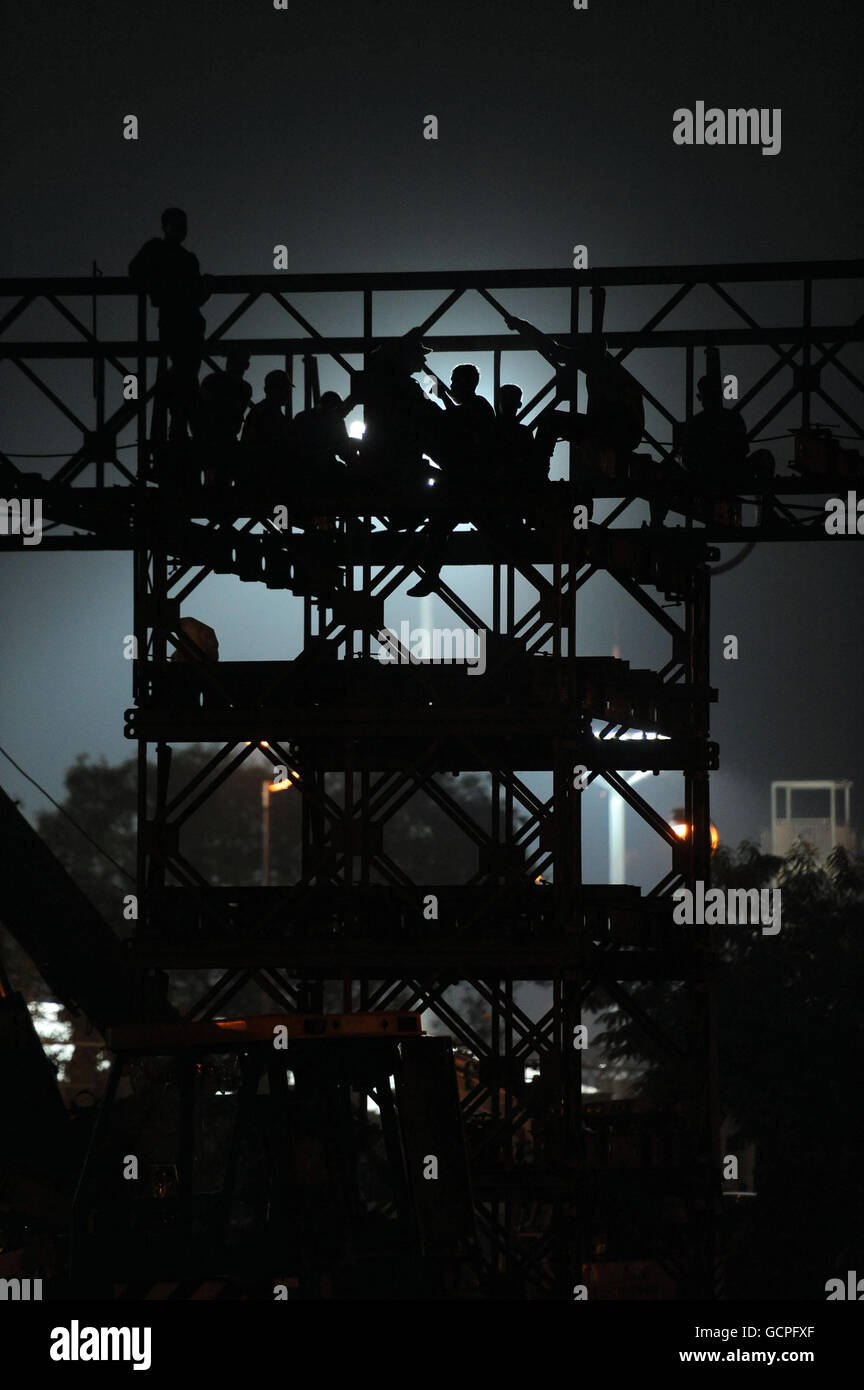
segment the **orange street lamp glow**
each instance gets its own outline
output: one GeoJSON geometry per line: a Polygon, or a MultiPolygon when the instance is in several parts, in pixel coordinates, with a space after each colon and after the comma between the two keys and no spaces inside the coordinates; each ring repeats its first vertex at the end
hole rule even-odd
{"type": "MultiPolygon", "coordinates": [[[[684,819],[676,819],[670,822],[671,829],[677,837],[685,841],[689,838],[691,831],[691,826],[684,819]]],[[[714,853],[718,846],[719,842],[719,833],[715,825],[711,822],[710,827],[710,843],[711,853],[714,853]]]]}

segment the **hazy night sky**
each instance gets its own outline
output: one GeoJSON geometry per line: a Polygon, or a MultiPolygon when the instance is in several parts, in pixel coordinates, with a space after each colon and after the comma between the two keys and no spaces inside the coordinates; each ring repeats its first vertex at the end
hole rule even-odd
{"type": "MultiPolygon", "coordinates": [[[[567,0],[503,3],[289,0],[288,12],[274,11],[271,0],[89,1],[85,6],[51,0],[38,6],[4,5],[2,275],[46,275],[124,274],[131,255],[158,230],[160,209],[177,203],[189,213],[189,245],[209,273],[269,273],[274,243],[285,243],[295,272],[570,267],[572,245],[587,244],[590,266],[848,258],[862,254],[860,11],[851,3],[709,3],[705,0],[595,0],[581,13],[567,0]],[[767,158],[756,148],[681,148],[672,141],[672,112],[697,102],[726,107],[782,108],[782,150],[767,158]],[[423,140],[421,123],[428,112],[439,117],[439,140],[423,140]],[[121,138],[127,112],[141,123],[137,143],[121,138]]],[[[713,719],[723,769],[713,780],[713,816],[730,840],[756,835],[768,819],[771,778],[851,777],[856,822],[864,822],[864,764],[856,709],[863,676],[858,629],[864,586],[858,545],[826,542],[760,546],[744,564],[715,581],[713,605],[713,677],[722,694],[713,719]],[[739,662],[720,660],[724,633],[740,637],[739,662]]],[[[0,555],[0,743],[58,798],[65,768],[80,751],[117,761],[135,752],[121,732],[132,681],[120,644],[131,628],[131,555],[42,554],[0,555]]],[[[292,596],[217,578],[189,611],[217,626],[225,659],[286,655],[295,638],[297,603],[292,596]]],[[[13,453],[63,447],[48,403],[38,416],[16,369],[3,362],[1,447],[13,453]]],[[[648,664],[642,626],[629,604],[592,609],[587,597],[582,613],[583,653],[608,654],[615,643],[634,665],[648,664]]],[[[1,759],[0,783],[32,813],[47,803],[1,759]]],[[[606,844],[596,827],[586,838],[586,873],[598,873],[606,844]]],[[[249,373],[258,395],[263,366],[249,373]]]]}

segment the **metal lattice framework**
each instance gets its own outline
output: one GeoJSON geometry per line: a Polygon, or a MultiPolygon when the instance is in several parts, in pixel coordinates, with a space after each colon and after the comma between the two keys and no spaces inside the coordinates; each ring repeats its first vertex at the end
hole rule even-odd
{"type": "MultiPolygon", "coordinates": [[[[0,352],[80,431],[81,441],[52,473],[26,473],[0,454],[7,495],[42,497],[46,548],[130,548],[135,555],[135,703],[126,724],[139,749],[139,924],[133,952],[141,971],[219,970],[192,1016],[212,1019],[252,980],[281,1010],[321,1010],[328,981],[339,986],[343,1010],[429,1009],[480,1062],[463,1098],[482,1247],[490,1268],[509,1271],[540,1296],[567,1296],[614,1210],[672,1273],[682,1296],[711,1296],[720,1179],[706,928],[673,926],[670,894],[710,876],[708,776],[718,759],[709,735],[709,596],[712,541],[823,537],[821,498],[861,475],[858,454],[833,452],[821,472],[770,476],[737,497],[737,513],[699,510],[692,482],[664,471],[675,462],[663,429],[691,417],[700,348],[759,349],[769,358],[737,401],[759,417],[747,432],[753,443],[772,422],[809,438],[817,399],[834,427],[864,438],[855,417],[864,383],[851,365],[864,319],[815,318],[814,303],[822,290],[861,294],[864,262],[562,272],[214,277],[213,296],[242,296],[206,339],[208,360],[235,341],[255,356],[303,360],[306,403],[317,396],[319,363],[328,360],[349,377],[378,342],[382,312],[396,336],[416,321],[419,292],[446,292],[421,327],[436,352],[490,355],[496,400],[508,352],[528,350],[514,333],[429,333],[471,292],[501,316],[515,311],[507,293],[547,295],[544,331],[565,345],[584,328],[601,329],[599,288],[610,296],[605,337],[619,361],[643,350],[659,366],[646,393],[649,450],[618,477],[598,478],[590,491],[613,502],[598,522],[575,530],[570,485],[560,482],[553,507],[534,529],[506,526],[492,510],[449,538],[446,565],[485,584],[485,609],[442,578],[434,590],[464,628],[487,635],[486,673],[432,664],[383,665],[374,655],[385,607],[424,566],[423,536],[382,524],[387,499],[368,495],[326,535],[276,522],[286,489],[211,489],[171,482],[172,451],[155,443],[148,411],[156,390],[159,344],[148,336],[146,302],[131,295],[136,333],[108,341],[83,322],[63,301],[76,296],[131,297],[127,280],[0,281],[15,302],[0,322],[0,352]],[[639,1199],[587,1157],[581,1053],[571,1042],[594,990],[628,1012],[685,1067],[683,1148],[658,1166],[639,1199]],[[256,888],[213,887],[183,852],[183,825],[251,757],[287,767],[303,806],[301,868],[295,884],[256,888]],[[303,595],[303,650],[294,661],[169,665],[169,646],[183,646],[180,607],[213,572],[303,595]],[[582,878],[580,765],[619,794],[669,847],[669,870],[648,893],[620,884],[587,885],[582,878]],[[580,652],[576,615],[594,575],[610,575],[668,640],[668,659],[657,672],[580,652]],[[464,884],[436,885],[414,881],[387,850],[387,826],[419,794],[428,798],[477,847],[476,870],[464,884]],[[680,770],[690,836],[683,842],[623,775],[636,770],[680,770]],[[93,362],[95,421],[86,425],[30,364],[44,358],[93,362]],[[629,986],[659,978],[685,982],[686,1034],[673,1038],[639,1007],[629,986]],[[8,330],[38,303],[61,315],[78,335],[69,341],[9,341],[8,330]],[[450,792],[443,775],[455,769],[488,775],[490,819],[480,824],[450,792]],[[793,323],[761,325],[743,301],[753,286],[779,288],[799,311],[793,323]],[[186,787],[171,784],[171,748],[192,741],[215,745],[210,760],[186,787]],[[233,336],[262,304],[292,321],[296,336],[233,336]],[[522,980],[550,980],[550,1006],[539,1020],[528,1017],[513,993],[522,980]],[[488,1036],[478,1031],[452,994],[460,981],[489,1009],[488,1036]],[[718,305],[718,319],[672,328],[674,316],[700,294],[718,305]],[[321,333],[293,300],[317,296],[345,331],[321,333]],[[640,527],[638,504],[668,505],[679,525],[640,527]],[[105,381],[136,375],[139,399],[119,405],[105,381]],[[663,301],[639,323],[628,301],[648,291],[663,301]],[[301,580],[318,566],[340,577],[322,593],[301,580]],[[137,432],[136,468],[119,461],[118,447],[130,429],[137,432]],[[525,772],[551,775],[551,796],[538,795],[525,772]],[[525,1086],[527,1063],[539,1064],[540,1085],[525,1086]],[[404,298],[406,317],[393,319],[393,292],[404,298]],[[423,916],[430,893],[439,905],[434,923],[423,916]],[[146,769],[153,748],[157,772],[150,791],[146,769]]],[[[556,379],[544,380],[521,414],[531,424],[555,400],[556,379]]]]}

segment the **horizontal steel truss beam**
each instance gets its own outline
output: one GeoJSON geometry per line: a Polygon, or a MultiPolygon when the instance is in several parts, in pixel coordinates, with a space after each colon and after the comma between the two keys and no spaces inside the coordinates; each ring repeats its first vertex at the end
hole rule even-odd
{"type": "MultiPolygon", "coordinates": [[[[753,346],[785,344],[794,352],[805,346],[818,347],[829,338],[839,345],[862,342],[862,331],[860,325],[822,324],[807,332],[795,325],[782,325],[753,329],[719,329],[628,331],[611,330],[604,335],[610,347],[629,351],[648,348],[701,348],[709,341],[716,346],[753,346]]],[[[118,359],[142,357],[157,359],[162,351],[156,339],[140,344],[134,339],[119,339],[92,344],[63,341],[5,341],[0,337],[0,359],[24,362],[31,360],[105,360],[124,374],[130,369],[118,359]]],[[[255,356],[335,356],[359,356],[380,344],[398,342],[398,338],[385,335],[372,339],[345,335],[322,338],[266,337],[233,337],[224,340],[209,338],[204,352],[219,356],[228,341],[255,356]]],[[[460,334],[427,335],[431,352],[494,351],[528,351],[525,342],[511,334],[460,334]]],[[[566,345],[571,335],[562,331],[554,337],[566,345]]],[[[72,422],[84,429],[76,418],[72,422]]]]}
{"type": "MultiPolygon", "coordinates": [[[[289,271],[256,275],[216,275],[208,277],[208,286],[214,293],[319,292],[354,292],[392,290],[530,288],[572,288],[600,286],[672,285],[705,282],[751,283],[864,278],[864,259],[738,263],[710,263],[670,266],[600,267],[576,271],[559,267],[509,270],[297,274],[289,271]]],[[[112,296],[130,294],[131,283],[127,277],[99,276],[97,281],[90,277],[0,277],[0,296],[74,295],[91,298],[93,294],[112,296]]]]}
{"type": "MultiPolygon", "coordinates": [[[[579,293],[602,286],[679,284],[668,300],[641,328],[606,335],[621,361],[638,347],[686,348],[686,418],[692,412],[695,347],[766,343],[776,354],[778,361],[753,384],[739,403],[739,409],[753,399],[784,366],[794,369],[793,384],[749,432],[751,440],[795,398],[800,397],[803,424],[809,422],[811,397],[820,397],[861,438],[864,430],[821,385],[820,370],[831,361],[857,390],[863,389],[859,378],[835,358],[844,344],[861,340],[864,315],[848,325],[812,325],[812,287],[821,280],[860,279],[863,261],[824,263],[595,270],[587,272],[551,271],[417,274],[413,275],[212,277],[209,286],[214,294],[242,291],[246,296],[208,337],[205,352],[218,351],[223,337],[266,293],[309,335],[303,338],[235,339],[252,353],[328,355],[350,372],[345,354],[366,353],[377,340],[372,335],[373,296],[376,290],[450,289],[444,300],[422,323],[427,332],[467,290],[475,289],[502,317],[508,312],[490,292],[490,288],[566,288],[570,290],[570,323],[555,335],[563,343],[579,328],[579,293]],[[362,293],[364,328],[363,336],[323,336],[286,297],[287,292],[353,292],[362,293]],[[797,284],[803,309],[798,324],[763,328],[723,285],[760,282],[797,284]],[[666,330],[657,327],[699,284],[708,288],[747,325],[744,329],[666,330]],[[814,362],[813,348],[822,355],[814,362]],[[822,347],[830,337],[833,347],[822,347]]],[[[0,354],[9,357],[64,415],[80,427],[77,417],[25,363],[26,358],[86,356],[101,366],[98,375],[99,439],[89,438],[55,474],[67,482],[94,461],[102,481],[105,443],[136,417],[142,437],[146,429],[146,404],[154,388],[145,381],[147,358],[159,356],[159,345],[146,340],[146,305],[138,295],[138,337],[113,343],[101,343],[57,295],[88,295],[95,305],[98,294],[130,295],[130,281],[103,277],[86,280],[7,280],[0,282],[0,293],[20,296],[0,324],[0,335],[41,295],[79,334],[80,342],[31,343],[0,340],[0,354]],[[140,401],[126,404],[105,421],[104,363],[108,361],[121,374],[128,370],[118,358],[125,356],[136,358],[140,401]]],[[[499,378],[501,352],[534,346],[516,335],[445,335],[433,343],[440,350],[466,351],[489,350],[496,354],[496,383],[499,378]]],[[[554,381],[547,384],[522,410],[524,419],[554,390],[554,381]]],[[[673,425],[677,416],[646,389],[644,397],[673,425]]],[[[645,434],[662,459],[671,457],[667,446],[645,434]]]]}
{"type": "Polygon", "coordinates": [[[355,772],[396,772],[407,756],[427,767],[430,776],[437,772],[503,771],[500,753],[493,753],[490,743],[502,737],[514,741],[509,765],[533,771],[551,771],[560,754],[588,768],[592,776],[607,771],[717,771],[717,745],[694,737],[672,735],[657,747],[627,739],[621,753],[599,745],[596,737],[562,724],[547,725],[543,742],[543,710],[538,707],[533,718],[517,713],[506,719],[483,708],[467,711],[439,705],[424,719],[400,715],[396,729],[386,708],[375,710],[337,703],[318,716],[293,706],[244,709],[223,714],[164,708],[151,711],[127,710],[126,736],[147,743],[225,742],[235,748],[246,742],[269,742],[272,747],[296,738],[307,740],[317,772],[336,773],[344,767],[353,739],[374,740],[374,748],[350,753],[355,772]],[[452,728],[447,740],[430,740],[439,719],[448,719],[452,728]],[[394,744],[388,751],[385,738],[394,744]],[[345,733],[350,719],[352,733],[345,733]]]}
{"type": "MultiPolygon", "coordinates": [[[[747,541],[771,543],[826,540],[824,498],[845,498],[849,490],[861,490],[862,483],[841,477],[779,487],[755,497],[738,498],[753,509],[752,517],[745,514],[740,525],[708,521],[691,530],[690,524],[665,525],[647,539],[644,529],[618,526],[607,528],[615,538],[645,548],[649,540],[672,556],[676,539],[695,536],[714,545],[747,541]],[[806,497],[810,503],[800,515],[784,507],[784,497],[806,497]]],[[[42,537],[37,547],[23,547],[20,534],[0,534],[0,552],[127,551],[135,547],[129,519],[134,503],[134,489],[125,489],[130,500],[103,494],[105,506],[86,501],[78,506],[76,489],[68,489],[61,505],[40,496],[44,504],[42,537]],[[65,527],[81,528],[66,532],[65,527]]],[[[446,566],[494,564],[496,552],[483,534],[465,531],[452,533],[447,540],[446,566]]],[[[366,559],[374,565],[385,563],[404,544],[402,538],[382,530],[370,535],[366,559]]],[[[261,582],[268,582],[264,552],[267,543],[260,534],[237,531],[233,534],[249,536],[249,555],[261,582]]],[[[333,548],[327,554],[337,566],[358,563],[356,545],[344,534],[337,534],[333,548]]],[[[551,564],[550,547],[543,537],[529,536],[522,543],[523,554],[534,564],[551,564]]],[[[190,523],[186,540],[174,539],[175,560],[187,559],[202,548],[197,525],[190,523]]],[[[41,495],[41,481],[20,473],[6,491],[6,497],[41,495]]],[[[294,534],[277,547],[287,555],[313,557],[314,540],[294,534]]],[[[643,488],[626,500],[665,500],[666,488],[643,488]]],[[[854,532],[831,536],[832,546],[857,540],[854,532]]],[[[589,539],[607,529],[590,523],[586,535],[589,539]]],[[[220,539],[230,539],[230,527],[222,526],[220,539]]],[[[218,572],[238,572],[236,567],[218,572]]]]}
{"type": "MultiPolygon", "coordinates": [[[[667,932],[667,944],[648,949],[587,945],[581,933],[560,933],[523,940],[489,940],[495,923],[487,923],[485,936],[440,931],[432,937],[427,923],[424,938],[406,939],[406,933],[359,939],[344,934],[320,939],[287,938],[276,921],[272,939],[242,937],[177,940],[175,936],[152,938],[138,934],[130,954],[137,968],[177,972],[219,969],[282,970],[301,979],[340,982],[347,971],[356,981],[377,982],[393,971],[458,981],[492,977],[517,983],[528,980],[568,980],[587,970],[599,987],[638,982],[690,980],[706,968],[699,948],[678,935],[678,946],[671,944],[672,931],[667,932]]],[[[628,903],[628,910],[637,916],[641,903],[628,903]]]]}

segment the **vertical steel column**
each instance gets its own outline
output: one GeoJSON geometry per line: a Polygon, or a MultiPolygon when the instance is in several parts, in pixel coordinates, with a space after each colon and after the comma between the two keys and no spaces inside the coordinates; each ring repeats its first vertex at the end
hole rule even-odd
{"type": "MultiPolygon", "coordinates": [[[[574,344],[579,331],[580,303],[580,286],[577,276],[575,276],[570,291],[569,318],[569,329],[571,344],[574,344]]],[[[576,445],[571,439],[568,445],[568,477],[572,483],[575,475],[574,468],[576,445]]],[[[576,409],[576,401],[571,403],[571,408],[576,409]]]]}
{"type": "Polygon", "coordinates": [[[136,361],[137,395],[137,482],[143,484],[147,471],[149,456],[147,418],[147,357],[146,353],[147,331],[147,301],[144,292],[137,295],[136,312],[136,328],[137,356],[136,361]]]}
{"type": "Polygon", "coordinates": [[[803,282],[803,292],[802,315],[804,332],[802,358],[801,385],[801,424],[803,429],[810,428],[811,396],[812,345],[812,278],[806,276],[803,282]]]}
{"type": "MultiPolygon", "coordinates": [[[[93,393],[96,403],[96,432],[98,456],[96,462],[96,485],[99,489],[104,486],[105,476],[104,454],[105,448],[102,437],[105,420],[105,359],[98,352],[94,341],[94,353],[92,363],[93,393]]],[[[94,259],[92,266],[91,327],[94,340],[98,342],[98,302],[97,281],[103,275],[94,259]]]]}
{"type": "MultiPolygon", "coordinates": [[[[694,1242],[692,1267],[689,1272],[691,1296],[707,1298],[713,1297],[713,1276],[719,1227],[720,1171],[716,1031],[711,976],[712,941],[716,930],[706,926],[692,927],[699,957],[691,989],[691,1112],[695,1128],[697,1162],[704,1162],[704,1182],[692,1214],[694,1242]]],[[[692,734],[707,741],[709,735],[710,639],[710,574],[704,566],[693,567],[687,605],[688,678],[694,689],[690,722],[692,734]]],[[[703,769],[690,770],[687,775],[688,867],[688,886],[693,890],[697,881],[710,885],[710,812],[708,774],[703,769]]]]}

